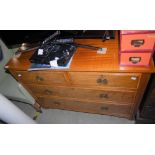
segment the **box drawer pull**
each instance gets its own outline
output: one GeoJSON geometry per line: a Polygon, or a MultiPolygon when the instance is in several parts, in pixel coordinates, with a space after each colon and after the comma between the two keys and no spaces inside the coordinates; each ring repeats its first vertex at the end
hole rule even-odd
{"type": "Polygon", "coordinates": [[[142,39],[138,39],[140,40],[131,40],[131,45],[135,47],[139,47],[143,45],[144,44],[144,40],[142,39]]]}
{"type": "Polygon", "coordinates": [[[129,61],[133,63],[134,64],[136,64],[140,62],[141,61],[141,57],[129,57],[129,61]]]}
{"type": "Polygon", "coordinates": [[[109,98],[108,94],[100,94],[99,96],[100,98],[104,98],[108,99],[109,98]]]}
{"type": "Polygon", "coordinates": [[[36,80],[40,82],[40,81],[44,81],[44,78],[40,76],[36,76],[36,80]]]}
{"type": "Polygon", "coordinates": [[[46,93],[44,94],[51,95],[53,92],[51,90],[46,89],[44,92],[46,93]]]}
{"type": "Polygon", "coordinates": [[[104,106],[103,105],[100,109],[104,111],[110,110],[109,109],[109,108],[104,106]]]}

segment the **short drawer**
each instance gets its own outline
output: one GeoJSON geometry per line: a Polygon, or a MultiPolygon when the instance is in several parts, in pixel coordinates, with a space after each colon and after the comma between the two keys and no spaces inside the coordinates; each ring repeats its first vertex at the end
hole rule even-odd
{"type": "Polygon", "coordinates": [[[22,71],[17,71],[16,73],[15,71],[15,76],[17,79],[25,84],[48,84],[48,85],[53,83],[64,84],[66,83],[65,77],[63,72],[53,72],[37,71],[30,72],[22,71]]]}
{"type": "Polygon", "coordinates": [[[144,53],[140,52],[142,53],[138,52],[140,53],[133,52],[135,53],[129,53],[125,52],[127,53],[121,53],[120,56],[120,65],[129,66],[147,66],[149,65],[152,54],[153,53],[148,52],[146,53],[142,52],[144,53]]]}
{"type": "Polygon", "coordinates": [[[121,35],[121,51],[129,51],[144,50],[153,50],[155,42],[155,33],[151,33],[153,34],[135,34],[121,35]]]}
{"type": "Polygon", "coordinates": [[[71,110],[75,111],[86,112],[100,114],[114,115],[119,116],[129,116],[130,110],[130,105],[118,105],[108,104],[104,104],[93,102],[83,102],[71,100],[57,99],[51,98],[47,98],[39,97],[38,100],[39,104],[44,108],[58,109],[71,110]]]}
{"type": "Polygon", "coordinates": [[[113,102],[118,104],[122,103],[125,104],[129,104],[133,103],[134,98],[135,96],[135,92],[133,91],[123,91],[105,90],[99,90],[91,89],[83,88],[85,89],[74,87],[54,87],[50,86],[34,85],[27,85],[28,88],[37,96],[54,96],[66,98],[74,98],[80,100],[84,100],[97,101],[102,103],[103,102],[113,102]]]}
{"type": "Polygon", "coordinates": [[[138,87],[139,82],[140,78],[140,74],[138,73],[132,73],[134,74],[126,73],[111,73],[93,72],[71,72],[69,73],[70,75],[71,81],[73,85],[93,86],[108,87],[126,88],[134,88],[134,89],[138,87]]]}

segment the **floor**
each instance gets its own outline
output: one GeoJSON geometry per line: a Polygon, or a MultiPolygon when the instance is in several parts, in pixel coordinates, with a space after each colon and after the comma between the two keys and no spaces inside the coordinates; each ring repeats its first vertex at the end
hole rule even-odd
{"type": "MultiPolygon", "coordinates": [[[[43,109],[43,112],[40,114],[36,116],[38,116],[36,120],[38,124],[134,124],[135,122],[124,118],[120,118],[111,116],[107,116],[103,115],[93,114],[77,112],[62,110],[53,109],[47,110],[43,109]]],[[[16,105],[32,118],[36,115],[36,111],[35,110],[31,105],[19,102],[14,101],[12,102],[16,105]]]]}

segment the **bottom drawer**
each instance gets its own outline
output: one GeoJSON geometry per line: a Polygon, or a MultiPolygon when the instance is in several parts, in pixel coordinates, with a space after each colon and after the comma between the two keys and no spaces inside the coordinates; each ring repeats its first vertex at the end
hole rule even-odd
{"type": "Polygon", "coordinates": [[[120,60],[120,65],[124,65],[135,66],[148,66],[149,64],[152,53],[151,52],[149,53],[121,53],[120,60]]]}
{"type": "Polygon", "coordinates": [[[38,103],[44,108],[61,109],[77,111],[84,112],[100,114],[104,114],[111,115],[120,116],[129,117],[130,109],[131,105],[121,105],[105,104],[101,103],[87,102],[76,101],[57,98],[47,98],[39,97],[38,99],[38,103]]]}

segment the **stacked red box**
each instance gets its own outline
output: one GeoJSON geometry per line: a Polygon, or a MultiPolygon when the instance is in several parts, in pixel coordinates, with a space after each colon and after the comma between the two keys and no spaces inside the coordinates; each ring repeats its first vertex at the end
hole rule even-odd
{"type": "Polygon", "coordinates": [[[155,31],[151,30],[130,30],[132,31],[127,30],[124,30],[120,31],[120,65],[127,66],[148,66],[150,62],[150,60],[153,54],[155,47],[155,31]]]}

